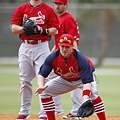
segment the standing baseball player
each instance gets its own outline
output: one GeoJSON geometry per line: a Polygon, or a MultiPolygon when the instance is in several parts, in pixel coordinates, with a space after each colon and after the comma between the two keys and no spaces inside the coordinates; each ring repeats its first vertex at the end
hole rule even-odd
{"type": "Polygon", "coordinates": [[[78,116],[81,118],[87,117],[93,114],[94,110],[95,110],[99,120],[106,120],[104,105],[102,100],[98,92],[96,85],[95,77],[94,75],[95,69],[93,63],[85,56],[80,52],[74,49],[73,48],[74,37],[69,34],[64,34],[60,37],[59,44],[59,49],[53,52],[48,56],[43,64],[40,68],[38,78],[38,82],[39,86],[36,91],[36,95],[41,93],[41,99],[44,109],[46,112],[48,119],[49,120],[56,120],[55,117],[55,105],[53,100],[52,97],[69,92],[77,88],[83,89],[82,90],[82,95],[83,103],[78,111],[78,116]],[[52,70],[54,70],[54,73],[58,75],[59,76],[49,81],[45,84],[45,78],[49,75],[52,70]],[[92,112],[91,110],[92,107],[92,112]]]}
{"type": "MultiPolygon", "coordinates": [[[[55,36],[55,41],[54,46],[52,50],[55,50],[59,48],[58,43],[61,35],[66,33],[71,34],[74,38],[74,48],[77,49],[78,49],[78,46],[80,38],[79,27],[77,22],[73,15],[67,10],[68,6],[68,0],[53,0],[55,10],[58,16],[59,21],[60,23],[60,27],[57,34],[55,36]]],[[[82,103],[82,97],[80,94],[78,97],[78,93],[81,93],[81,89],[78,88],[72,91],[71,92],[71,98],[73,103],[73,107],[71,111],[67,115],[63,115],[64,120],[65,119],[67,119],[70,118],[68,119],[74,118],[72,119],[77,119],[76,117],[78,108],[82,103]]]]}
{"type": "Polygon", "coordinates": [[[79,42],[80,37],[79,28],[78,24],[76,20],[71,13],[67,10],[68,6],[68,0],[53,0],[55,10],[57,14],[59,19],[60,27],[57,34],[55,36],[55,41],[54,46],[52,50],[55,50],[59,48],[58,44],[60,36],[63,34],[67,33],[71,34],[74,38],[75,42],[74,40],[74,47],[76,50],[79,42]]]}
{"type": "Polygon", "coordinates": [[[44,61],[46,57],[50,54],[50,51],[48,43],[49,40],[51,35],[55,35],[59,26],[59,22],[58,18],[55,13],[53,9],[41,0],[30,0],[30,1],[23,4],[17,7],[13,14],[11,24],[11,28],[13,33],[15,34],[19,34],[19,37],[21,41],[21,44],[19,50],[19,71],[21,87],[20,89],[21,105],[21,106],[18,117],[17,116],[16,120],[25,120],[29,117],[30,113],[31,104],[32,96],[32,81],[35,76],[37,79],[38,72],[40,67],[44,61]]]}

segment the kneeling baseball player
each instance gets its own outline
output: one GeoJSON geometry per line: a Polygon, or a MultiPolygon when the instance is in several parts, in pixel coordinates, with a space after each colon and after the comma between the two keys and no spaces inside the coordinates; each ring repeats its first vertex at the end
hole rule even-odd
{"type": "Polygon", "coordinates": [[[59,44],[59,49],[55,51],[48,56],[43,64],[40,68],[38,78],[38,83],[39,87],[37,89],[35,93],[41,95],[41,99],[43,107],[47,115],[48,120],[56,120],[55,117],[55,105],[53,101],[52,97],[69,92],[77,88],[83,89],[82,90],[83,103],[78,110],[77,115],[79,119],[92,115],[95,111],[99,120],[106,120],[104,105],[102,100],[98,92],[95,79],[95,74],[94,76],[95,69],[93,64],[90,59],[81,53],[74,49],[73,50],[73,46],[74,38],[69,34],[64,34],[60,37],[59,44]],[[45,82],[45,78],[49,75],[52,70],[54,70],[54,73],[58,75],[58,77],[53,79],[46,83],[45,82]]]}

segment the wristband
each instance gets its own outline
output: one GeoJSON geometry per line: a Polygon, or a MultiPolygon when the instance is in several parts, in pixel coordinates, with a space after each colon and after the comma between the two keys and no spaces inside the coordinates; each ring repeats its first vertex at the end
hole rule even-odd
{"type": "Polygon", "coordinates": [[[86,95],[90,97],[91,95],[91,90],[87,89],[82,91],[84,92],[82,94],[83,96],[86,95]]]}
{"type": "Polygon", "coordinates": [[[49,29],[45,28],[43,28],[42,34],[44,35],[48,35],[49,33],[49,29]]]}

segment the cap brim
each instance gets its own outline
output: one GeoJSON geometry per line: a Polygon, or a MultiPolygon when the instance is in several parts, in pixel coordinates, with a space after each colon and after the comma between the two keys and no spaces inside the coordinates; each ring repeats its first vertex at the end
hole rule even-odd
{"type": "Polygon", "coordinates": [[[64,46],[73,47],[73,44],[63,43],[58,43],[59,46],[64,46]]]}

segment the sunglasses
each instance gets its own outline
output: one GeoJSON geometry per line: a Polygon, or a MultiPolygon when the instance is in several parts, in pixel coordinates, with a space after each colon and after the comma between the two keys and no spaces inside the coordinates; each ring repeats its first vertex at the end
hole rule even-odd
{"type": "Polygon", "coordinates": [[[60,39],[60,41],[58,42],[62,43],[66,43],[73,44],[73,41],[66,39],[60,39]]]}

